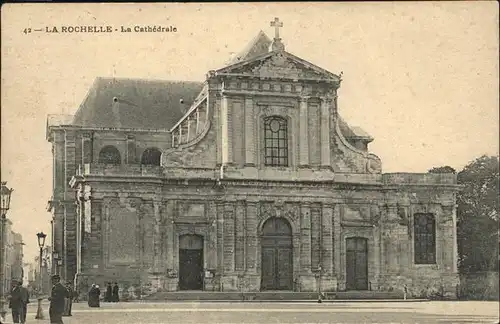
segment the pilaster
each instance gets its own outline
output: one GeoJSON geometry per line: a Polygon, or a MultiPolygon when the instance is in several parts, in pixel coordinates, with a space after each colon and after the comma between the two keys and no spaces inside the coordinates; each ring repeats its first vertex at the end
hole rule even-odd
{"type": "Polygon", "coordinates": [[[92,163],[93,159],[93,151],[92,134],[90,133],[83,133],[82,140],[82,163],[84,164],[88,164],[92,163]]]}
{"type": "Polygon", "coordinates": [[[253,274],[257,274],[258,271],[257,266],[257,258],[258,239],[257,222],[258,224],[257,215],[257,203],[253,202],[247,202],[246,227],[246,236],[247,240],[246,245],[246,272],[253,274]]]}
{"type": "Polygon", "coordinates": [[[224,205],[224,268],[224,274],[233,274],[235,270],[235,232],[234,234],[235,226],[234,204],[227,202],[224,205]]]}
{"type": "Polygon", "coordinates": [[[129,164],[133,164],[137,163],[136,144],[135,136],[131,135],[127,135],[126,148],[127,149],[126,154],[126,163],[129,164]]]}
{"type": "Polygon", "coordinates": [[[324,97],[321,100],[321,127],[320,136],[321,144],[320,142],[321,148],[321,167],[328,167],[331,165],[330,156],[330,111],[331,99],[324,97]]]}
{"type": "Polygon", "coordinates": [[[308,141],[309,143],[308,124],[308,97],[300,97],[300,110],[299,114],[300,118],[299,125],[299,132],[300,136],[299,141],[299,166],[305,166],[309,165],[309,148],[308,141]]]}
{"type": "Polygon", "coordinates": [[[244,106],[245,116],[245,132],[244,136],[245,140],[245,163],[248,165],[255,165],[255,137],[256,139],[255,132],[255,118],[253,101],[253,97],[246,97],[244,106]]]}
{"type": "Polygon", "coordinates": [[[303,204],[300,208],[300,221],[301,231],[300,229],[301,237],[300,252],[301,272],[305,274],[311,274],[311,215],[310,204],[303,204]]]}
{"type": "Polygon", "coordinates": [[[322,207],[322,264],[323,272],[328,275],[333,275],[333,228],[332,219],[333,221],[333,212],[334,206],[330,204],[324,204],[322,207]]]}
{"type": "Polygon", "coordinates": [[[236,236],[235,245],[235,269],[237,272],[241,272],[245,270],[246,247],[245,226],[245,214],[246,210],[244,201],[238,201],[236,204],[235,230],[235,238],[236,236]]]}

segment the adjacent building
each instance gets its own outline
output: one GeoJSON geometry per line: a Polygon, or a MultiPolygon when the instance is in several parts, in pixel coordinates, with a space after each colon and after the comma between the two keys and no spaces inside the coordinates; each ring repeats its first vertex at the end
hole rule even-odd
{"type": "Polygon", "coordinates": [[[3,242],[5,243],[4,250],[4,258],[5,262],[4,267],[4,287],[7,293],[11,286],[11,282],[13,279],[18,280],[23,279],[24,275],[23,266],[23,246],[22,235],[13,231],[12,222],[7,218],[4,223],[5,227],[4,231],[5,235],[3,242]]]}
{"type": "Polygon", "coordinates": [[[97,78],[74,116],[48,116],[47,139],[53,145],[53,195],[50,206],[53,217],[54,249],[63,260],[61,273],[66,280],[75,280],[80,287],[114,280],[124,284],[171,291],[182,290],[260,291],[265,290],[316,291],[320,282],[323,291],[365,290],[392,291],[408,286],[410,294],[420,295],[430,289],[455,294],[457,281],[456,194],[458,188],[455,174],[382,173],[382,161],[368,149],[373,138],[360,128],[351,126],[342,118],[337,99],[341,92],[341,77],[287,52],[277,30],[273,40],[262,32],[229,65],[208,72],[203,82],[179,82],[136,79],[97,78]]]}

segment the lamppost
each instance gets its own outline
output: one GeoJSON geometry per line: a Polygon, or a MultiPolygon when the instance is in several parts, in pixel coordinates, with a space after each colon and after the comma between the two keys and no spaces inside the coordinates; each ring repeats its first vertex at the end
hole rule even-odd
{"type": "Polygon", "coordinates": [[[13,189],[9,189],[6,185],[8,183],[2,181],[0,191],[1,200],[0,205],[1,212],[0,227],[0,317],[5,318],[6,312],[4,308],[5,294],[5,286],[4,288],[5,280],[5,272],[4,274],[5,266],[5,244],[4,240],[5,234],[4,232],[6,220],[6,214],[10,207],[10,200],[13,189]]]}
{"type": "Polygon", "coordinates": [[[39,251],[39,287],[38,306],[37,313],[35,319],[39,319],[41,320],[45,319],[44,316],[41,304],[42,300],[43,285],[42,270],[42,260],[43,248],[45,244],[45,239],[47,235],[45,233],[41,232],[36,234],[38,239],[39,251]]]}

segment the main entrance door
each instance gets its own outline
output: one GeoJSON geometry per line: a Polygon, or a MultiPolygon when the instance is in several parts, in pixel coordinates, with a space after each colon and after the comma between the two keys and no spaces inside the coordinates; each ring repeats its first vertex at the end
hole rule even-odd
{"type": "Polygon", "coordinates": [[[184,235],[179,237],[179,290],[203,290],[203,279],[202,275],[203,271],[203,237],[196,235],[184,235]]]}
{"type": "Polygon", "coordinates": [[[367,239],[363,238],[356,237],[346,239],[346,290],[368,290],[368,250],[367,239]]]}
{"type": "Polygon", "coordinates": [[[293,290],[293,252],[292,231],[290,225],[286,219],[282,218],[271,218],[267,220],[263,226],[261,242],[262,251],[261,255],[262,265],[262,277],[261,290],[293,290]]]}

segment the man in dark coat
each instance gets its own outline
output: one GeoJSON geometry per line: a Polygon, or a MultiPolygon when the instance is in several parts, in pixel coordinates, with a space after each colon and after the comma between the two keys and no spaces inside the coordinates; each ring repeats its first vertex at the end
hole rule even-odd
{"type": "Polygon", "coordinates": [[[24,309],[22,316],[20,320],[21,323],[26,323],[27,308],[27,304],[31,303],[30,302],[29,299],[29,290],[25,287],[23,285],[23,281],[21,280],[19,280],[19,286],[22,293],[21,293],[24,299],[25,299],[23,305],[23,311],[24,309]]]}
{"type": "Polygon", "coordinates": [[[115,302],[119,302],[119,288],[117,283],[115,281],[112,291],[112,301],[115,302]]]}
{"type": "Polygon", "coordinates": [[[107,285],[106,290],[105,297],[104,301],[107,302],[111,302],[113,301],[112,294],[112,289],[111,282],[108,282],[107,285]]]}
{"type": "Polygon", "coordinates": [[[63,316],[72,316],[71,311],[72,307],[73,295],[73,291],[72,286],[70,282],[67,282],[66,284],[66,288],[68,292],[68,296],[65,301],[65,307],[64,311],[63,316]]]}
{"type": "Polygon", "coordinates": [[[62,317],[64,312],[65,304],[65,299],[70,296],[67,290],[60,282],[60,275],[53,275],[51,279],[53,285],[50,298],[49,296],[50,304],[49,310],[50,322],[52,324],[63,324],[62,317]]]}
{"type": "Polygon", "coordinates": [[[9,308],[11,308],[13,321],[15,323],[25,323],[26,313],[28,298],[27,291],[18,280],[12,280],[12,288],[10,294],[9,308]]]}

